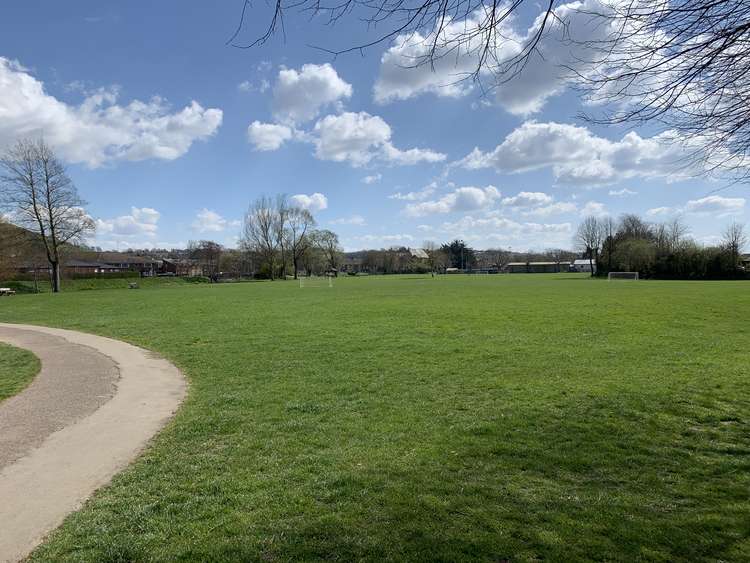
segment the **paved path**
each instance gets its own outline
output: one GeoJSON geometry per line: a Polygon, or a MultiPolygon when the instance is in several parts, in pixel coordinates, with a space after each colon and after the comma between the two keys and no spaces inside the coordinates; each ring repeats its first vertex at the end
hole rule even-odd
{"type": "Polygon", "coordinates": [[[40,372],[31,385],[18,395],[0,403],[0,561],[17,561],[23,558],[71,512],[79,508],[88,497],[134,459],[151,438],[170,418],[185,396],[186,381],[173,365],[147,351],[119,341],[78,332],[25,325],[0,324],[0,340],[30,350],[40,358],[42,365],[40,372]]]}

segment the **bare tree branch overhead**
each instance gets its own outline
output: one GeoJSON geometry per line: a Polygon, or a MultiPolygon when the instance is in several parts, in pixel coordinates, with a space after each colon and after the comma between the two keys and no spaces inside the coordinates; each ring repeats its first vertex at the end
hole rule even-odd
{"type": "Polygon", "coordinates": [[[526,70],[529,64],[552,54],[569,86],[580,89],[590,109],[579,116],[595,124],[653,125],[672,134],[668,138],[686,147],[684,166],[700,174],[716,175],[744,181],[750,177],[747,162],[750,145],[750,3],[746,0],[588,0],[566,3],[560,0],[546,0],[542,5],[528,0],[343,0],[326,3],[322,0],[275,0],[265,32],[245,43],[241,41],[252,7],[245,0],[236,30],[228,43],[246,49],[264,44],[279,32],[285,35],[285,19],[295,15],[309,18],[309,26],[322,19],[330,26],[348,18],[360,21],[369,35],[360,44],[316,47],[335,56],[364,50],[382,44],[419,44],[411,60],[412,67],[433,66],[443,58],[456,61],[456,81],[477,81],[485,92],[500,88],[526,70]],[[521,17],[537,14],[528,29],[517,30],[521,17]]]}

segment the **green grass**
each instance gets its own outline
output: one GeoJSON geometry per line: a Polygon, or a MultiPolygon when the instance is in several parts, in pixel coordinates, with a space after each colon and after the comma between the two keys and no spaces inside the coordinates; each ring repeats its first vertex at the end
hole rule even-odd
{"type": "Polygon", "coordinates": [[[40,363],[37,357],[29,351],[23,350],[0,342],[0,402],[16,394],[24,389],[31,381],[38,372],[40,368],[40,363]]]}
{"type": "Polygon", "coordinates": [[[293,282],[182,286],[156,291],[98,291],[22,296],[0,302],[0,320],[47,324],[112,336],[153,349],[175,362],[190,379],[189,397],[173,421],[138,461],[64,524],[31,558],[40,561],[94,561],[481,560],[750,561],[750,398],[748,387],[750,285],[743,282],[606,282],[573,275],[514,275],[510,276],[388,277],[338,279],[333,287],[301,289],[293,282]]]}

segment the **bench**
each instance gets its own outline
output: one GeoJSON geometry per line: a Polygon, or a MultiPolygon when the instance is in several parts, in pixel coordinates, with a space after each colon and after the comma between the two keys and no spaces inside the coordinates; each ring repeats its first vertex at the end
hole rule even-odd
{"type": "Polygon", "coordinates": [[[11,295],[15,295],[16,291],[11,288],[4,288],[0,287],[0,296],[11,295]]]}

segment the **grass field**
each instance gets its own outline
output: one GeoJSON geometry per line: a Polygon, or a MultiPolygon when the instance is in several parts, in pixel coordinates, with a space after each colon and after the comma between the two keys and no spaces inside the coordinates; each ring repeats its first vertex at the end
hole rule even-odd
{"type": "Polygon", "coordinates": [[[31,381],[38,372],[40,368],[40,363],[37,357],[32,353],[0,342],[0,402],[8,398],[24,389],[31,381]]]}
{"type": "Polygon", "coordinates": [[[190,396],[174,420],[142,457],[74,515],[31,558],[38,561],[225,560],[501,560],[750,561],[750,396],[748,389],[750,285],[742,282],[605,282],[570,274],[424,278],[412,276],[338,279],[333,287],[301,289],[294,282],[180,286],[138,291],[95,291],[13,297],[0,302],[0,320],[73,328],[119,338],[155,350],[175,362],[190,379],[190,396]]]}

